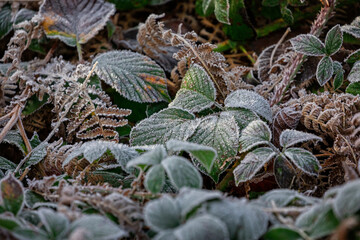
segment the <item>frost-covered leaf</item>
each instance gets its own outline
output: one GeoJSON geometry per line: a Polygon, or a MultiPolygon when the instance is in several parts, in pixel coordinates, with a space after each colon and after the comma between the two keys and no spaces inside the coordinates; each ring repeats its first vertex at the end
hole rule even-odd
{"type": "Polygon", "coordinates": [[[0,185],[2,204],[5,210],[11,212],[15,215],[16,215],[22,210],[24,203],[24,190],[22,185],[20,181],[15,178],[12,174],[10,174],[0,180],[0,185]]]}
{"type": "Polygon", "coordinates": [[[153,193],[159,193],[162,189],[165,183],[165,171],[162,165],[158,164],[150,168],[150,169],[146,174],[145,180],[144,184],[147,190],[153,193]]]}
{"type": "Polygon", "coordinates": [[[3,142],[8,143],[14,145],[20,150],[23,155],[25,155],[25,150],[26,148],[22,138],[19,132],[11,130],[6,135],[3,140],[3,142]]]}
{"type": "Polygon", "coordinates": [[[257,115],[257,114],[252,111],[248,109],[242,108],[230,108],[225,111],[221,113],[224,117],[226,116],[231,117],[232,115],[235,119],[239,128],[240,132],[245,128],[249,125],[248,124],[255,120],[259,120],[260,119],[257,115]]]}
{"type": "Polygon", "coordinates": [[[33,150],[31,155],[29,159],[25,163],[23,167],[23,168],[26,167],[38,164],[38,163],[44,159],[47,154],[47,149],[48,143],[41,143],[38,148],[34,149],[33,150]]]}
{"type": "Polygon", "coordinates": [[[32,18],[36,13],[35,11],[28,9],[24,8],[17,12],[17,13],[14,20],[14,24],[17,24],[23,22],[23,21],[32,19],[32,18]]]}
{"type": "Polygon", "coordinates": [[[177,240],[177,239],[174,234],[174,232],[170,230],[171,231],[163,231],[157,234],[153,239],[154,240],[177,240]]]}
{"type": "Polygon", "coordinates": [[[92,163],[100,158],[109,150],[113,155],[117,161],[117,164],[122,167],[123,170],[126,171],[126,164],[132,159],[138,156],[138,154],[135,149],[123,144],[119,144],[112,142],[105,141],[99,140],[95,140],[93,141],[87,142],[83,144],[79,147],[72,151],[63,162],[63,166],[67,165],[71,160],[79,156],[83,155],[86,160],[90,163],[92,163]]]}
{"type": "Polygon", "coordinates": [[[353,82],[355,83],[350,83],[346,89],[346,91],[344,92],[349,93],[355,95],[356,95],[360,94],[360,82],[353,82]]]}
{"type": "Polygon", "coordinates": [[[266,99],[265,99],[260,95],[253,91],[245,90],[237,90],[228,95],[224,103],[226,107],[233,108],[243,108],[248,109],[256,113],[260,116],[265,118],[267,121],[271,122],[272,120],[272,112],[270,106],[270,105],[266,99]]]}
{"type": "Polygon", "coordinates": [[[291,24],[293,24],[294,20],[294,18],[292,12],[287,6],[285,3],[284,5],[282,5],[280,10],[281,12],[282,17],[286,23],[291,24]]]}
{"type": "Polygon", "coordinates": [[[61,239],[67,233],[69,226],[69,221],[66,216],[61,213],[55,212],[54,210],[47,208],[42,208],[38,210],[38,214],[41,220],[41,222],[45,227],[46,230],[48,234],[49,239],[61,239]]]}
{"type": "Polygon", "coordinates": [[[42,24],[46,35],[50,38],[57,38],[70,46],[74,46],[85,43],[97,34],[97,32],[103,28],[110,16],[114,14],[115,8],[113,4],[108,3],[103,0],[70,0],[66,1],[60,0],[46,0],[41,6],[39,12],[44,19],[42,24]]]}
{"type": "Polygon", "coordinates": [[[177,93],[175,98],[169,105],[169,107],[176,107],[181,108],[187,110],[191,112],[199,112],[205,109],[209,108],[213,105],[216,98],[216,90],[212,81],[209,76],[206,72],[200,65],[194,64],[186,73],[182,81],[181,88],[177,93]]]}
{"type": "Polygon", "coordinates": [[[4,214],[1,214],[0,217],[0,227],[1,229],[14,230],[16,228],[21,226],[21,224],[18,219],[13,216],[9,216],[4,214]]]}
{"type": "Polygon", "coordinates": [[[285,148],[292,146],[298,143],[304,142],[312,140],[318,141],[322,141],[322,138],[317,136],[316,135],[304,132],[291,129],[287,129],[283,131],[280,136],[280,145],[285,148]]]}
{"type": "Polygon", "coordinates": [[[185,158],[177,156],[171,156],[164,159],[161,163],[165,170],[173,185],[178,189],[182,187],[202,188],[202,178],[200,174],[194,166],[185,158]]]}
{"type": "Polygon", "coordinates": [[[130,134],[131,142],[132,145],[141,145],[164,144],[171,139],[175,139],[185,141],[193,134],[196,128],[199,124],[199,120],[195,119],[195,116],[191,113],[185,110],[177,108],[167,108],[157,113],[152,115],[148,118],[143,120],[135,126],[132,130],[130,134]]]}
{"type": "Polygon", "coordinates": [[[7,170],[11,170],[11,171],[15,170],[17,165],[11,161],[5,158],[0,156],[0,169],[7,170]]]}
{"type": "Polygon", "coordinates": [[[218,239],[225,240],[229,240],[229,235],[227,229],[224,223],[215,217],[210,215],[205,214],[200,216],[193,218],[189,220],[174,231],[174,235],[176,236],[178,240],[220,240],[218,239]]]}
{"type": "Polygon", "coordinates": [[[215,149],[207,146],[194,143],[176,140],[171,139],[173,140],[168,141],[166,144],[167,149],[171,151],[185,151],[189,153],[194,157],[198,160],[197,161],[201,163],[208,172],[210,172],[214,162],[217,157],[217,154],[215,149]]]}
{"type": "Polygon", "coordinates": [[[256,120],[252,122],[242,131],[242,132],[241,136],[239,140],[241,147],[241,153],[245,152],[256,146],[264,144],[268,144],[271,140],[271,133],[270,129],[266,123],[260,120],[256,120]]]}
{"type": "Polygon", "coordinates": [[[338,24],[328,31],[325,41],[325,49],[326,53],[328,56],[332,55],[338,51],[341,48],[343,40],[343,35],[341,31],[340,25],[338,24]]]}
{"type": "Polygon", "coordinates": [[[267,213],[258,208],[245,203],[244,201],[223,199],[225,200],[212,202],[208,203],[207,212],[212,215],[215,216],[225,223],[229,231],[230,239],[253,240],[259,239],[265,233],[267,229],[269,217],[267,213]]]}
{"type": "Polygon", "coordinates": [[[206,173],[205,169],[199,165],[196,159],[192,159],[200,170],[211,177],[215,182],[218,182],[220,174],[227,169],[228,166],[232,163],[233,159],[237,152],[238,147],[239,135],[239,130],[234,117],[230,117],[220,114],[220,116],[212,115],[206,117],[202,119],[196,130],[192,136],[188,141],[208,146],[214,148],[217,152],[218,156],[213,165],[212,169],[210,173],[206,173]]]}
{"type": "Polygon", "coordinates": [[[321,167],[319,162],[315,156],[310,152],[304,149],[300,148],[289,148],[285,150],[284,154],[299,168],[304,172],[311,175],[317,175],[321,167]]]}
{"type": "Polygon", "coordinates": [[[297,217],[295,225],[305,231],[306,231],[309,236],[315,239],[321,238],[326,236],[332,233],[336,229],[339,224],[339,221],[334,214],[332,209],[332,205],[330,202],[326,202],[311,207],[310,209],[304,212],[297,217]]]}
{"type": "Polygon", "coordinates": [[[202,3],[202,9],[205,16],[210,15],[212,13],[213,13],[215,5],[213,4],[215,4],[215,0],[203,0],[202,3]]]}
{"type": "Polygon", "coordinates": [[[325,46],[316,36],[309,34],[301,34],[296,37],[290,40],[291,43],[295,51],[303,54],[309,56],[322,56],[326,54],[325,47],[325,46]]]}
{"type": "Polygon", "coordinates": [[[46,202],[44,198],[40,195],[36,193],[35,192],[30,190],[26,190],[25,193],[25,205],[29,208],[34,208],[34,206],[39,204],[44,203],[46,202]]]}
{"type": "Polygon", "coordinates": [[[333,69],[333,62],[331,58],[327,56],[326,56],[322,58],[318,64],[316,72],[316,77],[318,82],[320,86],[324,86],[327,81],[331,78],[334,72],[333,69]]]}
{"type": "Polygon", "coordinates": [[[102,240],[119,239],[128,236],[127,232],[118,225],[113,222],[106,217],[98,215],[92,214],[94,215],[85,215],[71,223],[71,232],[73,232],[77,229],[82,229],[86,231],[86,240],[102,240]]]}
{"type": "Polygon", "coordinates": [[[350,81],[352,83],[356,82],[360,82],[360,61],[357,61],[352,68],[348,76],[348,81],[350,81]]]}
{"type": "Polygon", "coordinates": [[[356,180],[348,183],[341,187],[338,191],[333,203],[333,209],[336,215],[339,219],[343,219],[350,216],[354,214],[358,211],[360,210],[360,206],[359,202],[360,196],[360,180],[356,180]]]}
{"type": "Polygon", "coordinates": [[[345,25],[341,27],[341,29],[342,31],[347,33],[355,37],[356,38],[360,38],[360,16],[357,16],[354,21],[349,25],[345,25]]]}
{"type": "Polygon", "coordinates": [[[344,71],[340,62],[336,61],[333,62],[334,72],[335,76],[333,82],[334,90],[336,90],[341,87],[342,83],[343,85],[344,75],[344,71]]]}
{"type": "Polygon", "coordinates": [[[235,168],[233,172],[236,184],[237,185],[242,182],[245,182],[251,179],[264,165],[265,164],[273,158],[276,154],[271,148],[266,147],[262,147],[256,149],[251,152],[249,152],[241,162],[240,165],[235,168]]]}
{"type": "Polygon", "coordinates": [[[0,11],[0,39],[1,39],[9,33],[12,29],[12,19],[11,12],[12,14],[11,5],[9,4],[3,5],[0,11]]]}
{"type": "Polygon", "coordinates": [[[359,49],[355,51],[348,56],[344,61],[350,64],[352,64],[358,61],[360,61],[360,49],[359,49]]]}
{"type": "Polygon", "coordinates": [[[162,68],[155,62],[148,57],[141,54],[125,50],[121,51],[108,51],[97,56],[92,63],[99,62],[95,70],[96,74],[109,85],[116,89],[116,91],[126,98],[133,101],[140,102],[150,102],[169,101],[170,99],[167,90],[167,81],[166,76],[162,68]]]}
{"type": "Polygon", "coordinates": [[[126,166],[127,168],[132,167],[138,166],[142,168],[144,168],[146,166],[150,166],[160,164],[162,160],[166,158],[167,156],[166,150],[163,145],[158,145],[160,146],[157,146],[153,149],[129,161],[126,166]]]}
{"type": "Polygon", "coordinates": [[[152,229],[158,232],[165,230],[171,229],[175,228],[180,225],[181,215],[181,210],[179,206],[176,201],[168,196],[166,195],[158,199],[148,202],[145,207],[144,212],[145,223],[152,229]]]}
{"type": "Polygon", "coordinates": [[[276,6],[280,4],[279,0],[262,0],[262,5],[268,7],[272,7],[276,6]]]}
{"type": "Polygon", "coordinates": [[[200,189],[186,188],[182,188],[177,196],[176,200],[179,205],[181,209],[181,216],[184,218],[194,209],[203,203],[207,201],[213,200],[216,199],[221,199],[222,195],[222,193],[218,191],[212,191],[200,189]]]}
{"type": "Polygon", "coordinates": [[[230,25],[231,24],[230,21],[229,17],[230,13],[230,1],[228,0],[215,0],[215,8],[214,12],[217,20],[222,23],[230,25]]]}
{"type": "Polygon", "coordinates": [[[273,169],[274,176],[277,183],[280,188],[290,188],[293,183],[294,178],[296,175],[295,169],[292,165],[284,156],[280,155],[278,155],[274,162],[273,169]]]}

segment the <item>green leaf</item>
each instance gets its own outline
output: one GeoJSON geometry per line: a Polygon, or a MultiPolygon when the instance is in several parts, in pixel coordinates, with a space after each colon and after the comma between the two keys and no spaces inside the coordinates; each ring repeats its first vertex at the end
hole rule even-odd
{"type": "Polygon", "coordinates": [[[262,148],[257,148],[251,152],[249,152],[241,162],[240,165],[235,168],[233,172],[235,180],[236,185],[239,185],[239,183],[248,181],[248,180],[252,179],[259,170],[269,161],[274,157],[276,156],[276,154],[271,148],[265,147],[260,147],[262,148]]]}
{"type": "Polygon", "coordinates": [[[6,211],[9,211],[16,215],[22,210],[24,203],[24,192],[23,187],[20,181],[15,178],[12,174],[9,174],[0,181],[1,196],[3,205],[6,211]]]}
{"type": "Polygon", "coordinates": [[[202,188],[202,178],[200,174],[194,166],[185,158],[177,156],[170,156],[163,160],[161,163],[165,170],[173,185],[178,189],[182,187],[202,188]]]}
{"type": "Polygon", "coordinates": [[[25,193],[25,205],[29,208],[34,208],[36,204],[40,203],[44,203],[46,202],[44,198],[40,195],[30,190],[26,190],[25,193]]]}
{"type": "Polygon", "coordinates": [[[216,17],[219,22],[230,25],[231,24],[230,21],[229,17],[230,9],[230,4],[229,0],[215,0],[215,11],[214,9],[215,15],[216,17]]]}
{"type": "Polygon", "coordinates": [[[354,21],[349,25],[345,25],[341,27],[341,29],[342,31],[347,33],[355,37],[356,38],[360,38],[360,16],[357,16],[354,21]]]}
{"type": "Polygon", "coordinates": [[[3,6],[0,11],[0,39],[1,39],[9,33],[12,29],[12,25],[13,25],[11,13],[12,13],[11,6],[10,4],[7,4],[3,6]]]}
{"type": "Polygon", "coordinates": [[[14,24],[17,24],[22,22],[28,20],[32,19],[33,17],[36,13],[35,11],[29,9],[23,8],[19,11],[18,11],[15,17],[14,24]]]}
{"type": "Polygon", "coordinates": [[[285,148],[292,146],[298,143],[314,140],[315,141],[322,141],[322,138],[317,136],[316,135],[304,132],[291,129],[287,129],[283,131],[282,132],[280,136],[280,145],[285,148]]]}
{"type": "Polygon", "coordinates": [[[265,144],[269,145],[270,142],[272,137],[270,129],[266,123],[260,120],[256,120],[252,122],[251,122],[242,132],[241,136],[239,140],[241,147],[241,153],[248,151],[254,147],[260,145],[265,144]]]}
{"type": "Polygon", "coordinates": [[[279,0],[262,0],[262,5],[268,7],[272,7],[276,6],[280,4],[279,0]]]}
{"type": "Polygon", "coordinates": [[[38,164],[38,163],[44,159],[47,154],[47,149],[48,143],[41,143],[39,147],[34,152],[34,149],[29,159],[25,163],[23,167],[21,168],[26,168],[26,167],[38,164]]]}
{"type": "Polygon", "coordinates": [[[295,51],[303,54],[309,56],[324,56],[326,53],[324,44],[315,36],[310,34],[301,34],[296,37],[290,40],[291,43],[295,51]]]}
{"type": "Polygon", "coordinates": [[[310,209],[304,212],[297,217],[295,225],[299,228],[306,231],[309,236],[315,239],[321,238],[331,234],[335,230],[339,224],[339,221],[334,214],[331,202],[326,202],[311,207],[310,209]]]}
{"type": "Polygon", "coordinates": [[[327,56],[324,56],[320,61],[317,66],[316,75],[317,80],[320,86],[324,86],[327,81],[331,78],[334,72],[333,67],[333,62],[331,58],[327,56]]]}
{"type": "Polygon", "coordinates": [[[166,158],[167,156],[166,149],[163,147],[165,146],[159,145],[161,146],[157,146],[153,149],[129,161],[126,166],[127,168],[137,166],[143,168],[146,166],[150,166],[160,164],[162,160],[166,158]]]}
{"type": "Polygon", "coordinates": [[[206,170],[200,165],[198,163],[196,159],[192,159],[199,169],[204,173],[208,175],[217,183],[219,179],[219,175],[226,170],[228,166],[232,163],[233,159],[237,152],[238,147],[239,135],[239,130],[234,117],[229,117],[221,113],[220,116],[212,115],[206,117],[202,119],[196,130],[192,136],[188,141],[208,146],[214,148],[217,152],[218,156],[213,165],[212,169],[210,173],[206,173],[206,170]]]}
{"type": "Polygon", "coordinates": [[[16,228],[21,226],[21,223],[16,218],[11,216],[7,216],[3,214],[1,214],[0,217],[0,227],[1,229],[14,230],[16,228]]]}
{"type": "Polygon", "coordinates": [[[114,14],[115,8],[113,4],[108,3],[103,0],[77,0],[79,1],[72,0],[68,1],[58,0],[46,0],[40,7],[39,13],[44,19],[42,25],[48,38],[58,38],[66,44],[73,47],[77,46],[77,44],[84,44],[98,33],[105,25],[110,16],[114,14]]]}
{"type": "Polygon", "coordinates": [[[340,26],[338,23],[336,26],[329,30],[326,36],[325,43],[325,50],[327,55],[329,56],[334,54],[341,48],[343,41],[343,37],[340,26]]]}
{"type": "Polygon", "coordinates": [[[115,4],[116,8],[117,9],[121,11],[126,11],[139,8],[145,7],[149,2],[149,0],[109,0],[109,2],[111,2],[115,4]]]}
{"type": "Polygon", "coordinates": [[[66,216],[61,213],[55,212],[54,210],[47,208],[42,208],[38,210],[38,214],[41,220],[41,223],[44,225],[49,237],[49,239],[60,239],[64,237],[67,232],[69,228],[69,221],[66,216]]]}
{"type": "Polygon", "coordinates": [[[343,85],[344,75],[344,71],[340,62],[336,61],[335,60],[333,65],[334,69],[334,72],[335,76],[333,82],[334,90],[336,90],[341,87],[342,83],[343,85]]]}
{"type": "Polygon", "coordinates": [[[285,5],[281,7],[281,13],[282,17],[286,23],[291,24],[293,24],[294,20],[293,14],[292,13],[290,9],[286,7],[288,6],[286,5],[285,5]]]}
{"type": "Polygon", "coordinates": [[[349,64],[353,64],[358,61],[360,61],[360,49],[359,49],[355,51],[348,56],[344,61],[349,64]]]}
{"type": "Polygon", "coordinates": [[[203,0],[202,3],[202,7],[203,13],[206,17],[207,16],[213,13],[215,8],[215,0],[203,0]]]}
{"type": "Polygon", "coordinates": [[[212,191],[208,190],[189,188],[182,188],[177,196],[176,200],[179,205],[181,209],[181,215],[184,220],[188,214],[203,203],[209,201],[222,198],[222,194],[221,192],[212,190],[212,191]]]}
{"type": "Polygon", "coordinates": [[[165,172],[163,167],[159,164],[150,168],[150,169],[146,174],[145,180],[144,184],[147,190],[153,193],[159,193],[162,189],[165,183],[165,172]]]}
{"type": "Polygon", "coordinates": [[[34,95],[29,99],[28,100],[23,111],[22,110],[22,114],[26,116],[31,114],[38,110],[39,109],[46,104],[48,99],[49,95],[46,94],[42,101],[39,100],[36,95],[34,95]]]}
{"type": "Polygon", "coordinates": [[[23,156],[25,155],[25,151],[26,149],[25,144],[19,132],[14,130],[12,130],[8,132],[3,140],[3,142],[14,145],[15,146],[20,150],[23,156]]]}
{"type": "Polygon", "coordinates": [[[216,90],[212,81],[209,76],[206,72],[200,65],[194,64],[186,73],[182,81],[181,88],[177,93],[175,98],[169,105],[169,107],[176,107],[193,112],[199,112],[205,109],[210,108],[214,104],[216,97],[216,90]]]}
{"type": "Polygon", "coordinates": [[[166,145],[167,149],[171,151],[185,151],[191,154],[192,156],[196,158],[198,162],[200,162],[207,171],[210,172],[214,163],[215,159],[217,158],[217,154],[215,149],[207,146],[194,143],[187,142],[176,140],[171,140],[166,143],[166,145]]]}
{"type": "Polygon", "coordinates": [[[288,160],[283,156],[279,155],[275,160],[274,163],[273,170],[276,182],[280,188],[290,188],[291,184],[293,184],[294,177],[296,176],[296,173],[294,168],[288,160]]]}
{"type": "Polygon", "coordinates": [[[333,204],[333,208],[334,212],[339,219],[344,219],[347,217],[351,216],[360,210],[360,206],[359,202],[360,196],[360,180],[356,180],[348,183],[341,187],[338,192],[334,200],[333,204]]]}
{"type": "Polygon", "coordinates": [[[345,92],[348,93],[355,95],[356,95],[360,94],[360,82],[356,82],[349,84],[348,87],[347,87],[345,92]]]}
{"type": "Polygon", "coordinates": [[[141,54],[125,50],[121,51],[110,51],[99,55],[93,60],[93,64],[98,61],[98,64],[95,70],[96,74],[109,85],[116,89],[116,91],[126,98],[133,101],[140,102],[150,102],[169,101],[170,99],[167,90],[167,81],[166,76],[162,68],[155,62],[148,57],[141,54]]]}
{"type": "Polygon", "coordinates": [[[245,128],[249,125],[248,124],[255,120],[259,120],[260,119],[257,114],[250,110],[243,108],[245,109],[239,108],[228,108],[230,109],[226,109],[226,111],[221,113],[224,117],[226,116],[231,117],[232,115],[235,119],[239,128],[240,132],[245,128]]]}
{"type": "Polygon", "coordinates": [[[303,239],[299,233],[298,234],[297,230],[289,228],[285,226],[277,226],[272,228],[263,236],[265,240],[277,240],[281,239],[292,240],[301,240],[303,239]]]}
{"type": "Polygon", "coordinates": [[[173,229],[180,225],[181,214],[181,210],[179,206],[176,201],[168,196],[166,195],[156,200],[150,201],[146,204],[144,211],[144,215],[145,223],[152,229],[158,232],[164,230],[173,229]]]}
{"type": "Polygon", "coordinates": [[[221,221],[215,217],[210,215],[204,214],[205,215],[198,216],[189,220],[174,231],[174,235],[180,240],[218,240],[220,239],[225,240],[229,240],[229,236],[228,231],[225,224],[221,221]]]}
{"type": "Polygon", "coordinates": [[[15,170],[17,165],[11,161],[5,158],[0,156],[0,169],[13,171],[14,170],[15,170]]]}
{"type": "Polygon", "coordinates": [[[196,117],[193,114],[185,110],[176,108],[167,108],[157,113],[152,115],[148,118],[143,120],[132,129],[130,136],[130,141],[132,145],[141,145],[164,144],[171,139],[175,139],[185,141],[193,134],[196,128],[199,124],[199,120],[194,118],[196,117]]]}
{"type": "Polygon", "coordinates": [[[299,168],[304,172],[310,175],[318,175],[318,172],[321,168],[320,164],[316,157],[310,152],[301,148],[289,148],[285,150],[284,154],[299,168]]]}
{"type": "Polygon", "coordinates": [[[84,215],[80,218],[71,223],[71,233],[78,229],[85,230],[86,235],[86,239],[91,240],[99,240],[118,239],[123,238],[128,236],[127,232],[121,228],[118,224],[116,224],[108,218],[103,216],[97,215],[84,215]]]}
{"type": "Polygon", "coordinates": [[[357,61],[352,68],[348,76],[348,80],[352,83],[356,82],[360,82],[360,61],[357,61]]]}
{"type": "Polygon", "coordinates": [[[248,109],[258,114],[259,116],[264,117],[267,121],[271,122],[272,120],[272,112],[270,106],[270,105],[266,99],[265,99],[260,95],[253,91],[245,90],[236,90],[227,96],[224,103],[226,107],[231,108],[243,108],[248,109]]]}

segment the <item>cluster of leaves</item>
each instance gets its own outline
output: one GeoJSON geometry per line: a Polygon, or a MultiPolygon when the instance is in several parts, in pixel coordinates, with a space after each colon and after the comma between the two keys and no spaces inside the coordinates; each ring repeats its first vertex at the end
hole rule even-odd
{"type": "MultiPolygon", "coordinates": [[[[115,11],[164,4],[167,0],[112,1],[96,0],[43,0],[38,12],[23,9],[14,15],[14,5],[4,5],[1,9],[0,39],[14,29],[0,69],[0,146],[18,153],[16,157],[5,151],[0,151],[0,237],[23,239],[116,239],[124,238],[153,239],[320,239],[331,235],[335,239],[345,235],[350,238],[358,231],[360,207],[357,200],[360,195],[359,180],[326,190],[322,198],[309,197],[316,191],[317,185],[303,194],[295,190],[304,180],[318,178],[323,168],[332,169],[335,164],[343,165],[344,179],[359,178],[360,166],[357,160],[360,156],[355,144],[358,139],[358,130],[354,127],[342,131],[340,127],[330,129],[337,136],[330,140],[314,135],[311,130],[318,132],[329,127],[324,123],[335,110],[326,108],[326,114],[320,115],[320,107],[306,108],[306,90],[297,91],[305,96],[298,99],[292,88],[290,97],[285,93],[291,87],[298,87],[294,80],[299,71],[305,71],[304,75],[315,76],[321,88],[327,85],[333,77],[333,92],[343,90],[345,75],[350,83],[344,91],[355,95],[360,93],[360,49],[352,53],[341,63],[335,60],[342,51],[344,33],[360,38],[360,18],[345,26],[336,25],[327,32],[324,43],[320,39],[320,34],[336,6],[336,0],[327,0],[312,27],[311,34],[301,34],[282,45],[281,41],[259,56],[260,62],[253,67],[240,66],[226,71],[225,56],[213,51],[213,46],[208,43],[199,44],[196,32],[182,33],[180,24],[177,32],[165,29],[164,24],[155,22],[164,15],[150,15],[146,24],[141,25],[135,44],[144,54],[128,50],[110,50],[89,58],[83,56],[83,46],[88,44],[110,20],[115,11]],[[232,194],[243,188],[248,198],[253,194],[250,184],[262,182],[268,176],[274,178],[275,184],[283,189],[269,191],[254,199],[227,197],[219,191],[202,189],[233,187],[232,194]],[[22,53],[45,36],[53,45],[44,59],[22,62],[22,53]],[[35,117],[46,107],[52,108],[48,129],[45,136],[24,128],[24,118],[32,118],[37,128],[46,125],[35,117]],[[66,61],[61,57],[51,58],[60,42],[71,49],[72,56],[76,46],[78,60],[66,61]],[[319,59],[315,75],[306,73],[307,56],[319,59]],[[320,145],[313,149],[308,144],[320,142],[327,146],[324,152],[320,145]],[[230,81],[242,83],[231,90],[227,85],[230,81]],[[136,116],[140,105],[147,115],[136,116]],[[315,156],[331,156],[325,162],[315,156]],[[281,98],[274,102],[268,100],[273,96],[281,98]],[[170,53],[175,53],[171,61],[166,59],[170,53]],[[340,156],[342,163],[331,162],[340,156]],[[348,75],[344,74],[348,68],[347,64],[352,67],[348,75]],[[345,147],[351,158],[342,152],[345,147]],[[304,122],[301,128],[296,129],[300,122],[304,122]],[[274,106],[277,102],[285,105],[274,106]]],[[[246,11],[245,1],[215,0],[197,1],[197,7],[207,16],[213,13],[228,35],[247,34],[243,27],[246,11]]],[[[307,2],[302,0],[263,0],[261,4],[272,9],[280,5],[280,13],[287,23],[294,23],[294,18],[288,6],[302,7],[307,2]]],[[[337,114],[331,126],[345,125],[347,115],[358,113],[359,107],[342,104],[343,114],[337,114]]],[[[338,97],[346,99],[350,96],[345,94],[338,97]]]]}

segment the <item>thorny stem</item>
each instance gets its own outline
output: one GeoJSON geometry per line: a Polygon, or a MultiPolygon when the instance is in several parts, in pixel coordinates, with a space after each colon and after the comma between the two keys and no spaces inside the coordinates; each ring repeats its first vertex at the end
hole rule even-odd
{"type": "Polygon", "coordinates": [[[176,36],[186,45],[186,46],[190,48],[190,49],[199,60],[211,78],[213,82],[214,82],[222,96],[223,97],[225,98],[225,94],[222,91],[214,76],[211,73],[206,64],[196,51],[192,46],[192,45],[188,43],[186,39],[179,35],[176,36]]]}
{"type": "MultiPolygon", "coordinates": [[[[307,58],[301,53],[297,53],[294,57],[291,64],[288,68],[284,70],[283,79],[279,86],[276,90],[273,98],[270,104],[272,106],[280,102],[287,89],[288,89],[294,78],[302,65],[307,58]]],[[[323,29],[331,16],[336,4],[336,0],[332,0],[330,4],[327,2],[321,10],[317,18],[314,22],[309,33],[318,37],[319,37],[323,29]]]]}
{"type": "MultiPolygon", "coordinates": [[[[78,97],[73,97],[69,103],[66,107],[61,117],[57,122],[54,128],[53,129],[44,141],[35,148],[31,150],[27,156],[23,159],[21,161],[18,165],[14,172],[15,173],[17,173],[23,165],[30,157],[32,153],[33,153],[44,146],[52,137],[56,132],[60,126],[67,114],[70,110],[72,106],[78,99],[79,94],[83,91],[84,91],[90,78],[94,71],[98,63],[96,61],[91,70],[75,95],[78,97]]],[[[66,102],[67,102],[71,99],[68,98],[66,102]]]]}

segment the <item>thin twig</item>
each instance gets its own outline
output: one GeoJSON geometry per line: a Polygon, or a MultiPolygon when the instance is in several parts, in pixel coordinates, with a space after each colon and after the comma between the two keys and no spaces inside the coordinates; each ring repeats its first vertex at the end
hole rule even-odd
{"type": "Polygon", "coordinates": [[[272,67],[273,63],[273,59],[276,52],[278,48],[282,43],[286,37],[291,31],[292,30],[288,27],[283,35],[277,43],[274,48],[271,54],[270,61],[270,68],[272,67]]]}
{"type": "Polygon", "coordinates": [[[20,135],[21,135],[26,147],[27,151],[27,153],[31,151],[32,149],[30,142],[27,136],[24,128],[23,125],[22,121],[20,117],[18,117],[18,119],[17,126],[20,133],[20,135]]]}

